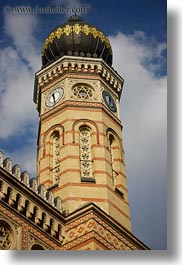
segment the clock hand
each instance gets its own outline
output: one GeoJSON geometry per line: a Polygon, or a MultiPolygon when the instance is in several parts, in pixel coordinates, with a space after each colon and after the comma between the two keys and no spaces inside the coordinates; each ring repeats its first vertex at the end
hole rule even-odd
{"type": "Polygon", "coordinates": [[[56,101],[55,98],[55,94],[53,92],[52,96],[54,101],[54,105],[56,101]]]}

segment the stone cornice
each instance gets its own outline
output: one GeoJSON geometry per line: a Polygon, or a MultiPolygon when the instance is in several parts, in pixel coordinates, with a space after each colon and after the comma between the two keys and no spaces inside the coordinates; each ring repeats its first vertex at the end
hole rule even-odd
{"type": "Polygon", "coordinates": [[[104,106],[104,104],[97,102],[90,102],[72,101],[68,100],[66,101],[60,105],[59,105],[50,111],[46,113],[44,113],[41,117],[42,122],[44,120],[45,120],[61,110],[65,108],[73,107],[77,108],[78,107],[82,107],[84,111],[84,108],[91,109],[100,109],[102,110],[113,119],[117,122],[118,126],[122,129],[123,127],[120,120],[115,115],[111,114],[109,110],[104,106]]]}
{"type": "Polygon", "coordinates": [[[64,236],[63,232],[64,228],[64,216],[60,207],[60,200],[57,196],[55,199],[51,191],[46,190],[44,186],[42,185],[37,186],[35,179],[29,179],[29,176],[27,172],[20,172],[20,167],[16,165],[12,167],[11,160],[7,158],[3,160],[2,152],[0,152],[0,198],[1,202],[7,206],[27,220],[27,221],[32,223],[39,228],[44,230],[47,235],[51,236],[53,240],[57,240],[60,244],[63,240],[64,236]]]}
{"type": "MultiPolygon", "coordinates": [[[[138,239],[130,232],[96,205],[92,202],[84,204],[73,212],[64,215],[46,200],[38,193],[26,184],[24,183],[25,179],[18,180],[13,170],[10,174],[11,167],[8,167],[6,158],[0,166],[0,202],[2,206],[17,214],[21,218],[44,234],[54,242],[59,245],[62,250],[77,248],[80,245],[89,240],[94,240],[100,242],[101,245],[107,249],[114,250],[149,250],[149,248],[138,239]]],[[[2,160],[2,152],[1,154],[1,162],[2,160]]]]}
{"type": "MultiPolygon", "coordinates": [[[[110,249],[114,249],[143,250],[149,250],[149,248],[143,243],[138,239],[130,232],[101,209],[98,206],[91,202],[92,203],[84,204],[83,206],[71,213],[67,216],[65,218],[67,224],[66,228],[67,238],[69,237],[69,231],[71,231],[80,225],[84,222],[90,219],[95,220],[93,221],[97,223],[93,226],[93,229],[96,235],[103,238],[101,239],[109,244],[110,244],[110,249]],[[118,247],[114,246],[112,242],[118,242],[118,247]],[[103,235],[100,234],[101,230],[103,231],[103,235]],[[107,234],[109,233],[110,235],[107,234]],[[111,239],[112,236],[112,241],[111,239]]],[[[88,229],[88,223],[87,225],[87,231],[88,229]]]]}
{"type": "Polygon", "coordinates": [[[72,73],[76,75],[88,76],[92,77],[93,76],[99,76],[103,81],[107,82],[112,89],[117,93],[119,98],[120,98],[123,89],[124,79],[112,68],[107,65],[102,59],[98,58],[97,59],[93,58],[89,58],[70,56],[64,56],[44,69],[40,70],[35,74],[34,95],[34,100],[38,108],[39,103],[39,99],[40,89],[52,81],[65,75],[65,74],[72,73]]]}
{"type": "MultiPolygon", "coordinates": [[[[81,207],[68,215],[65,218],[67,225],[67,232],[68,234],[68,229],[70,229],[74,227],[74,222],[76,222],[75,225],[79,225],[79,217],[81,218],[90,214],[92,214],[92,218],[98,223],[106,230],[109,231],[119,239],[127,246],[128,246],[128,249],[139,250],[149,250],[149,248],[124,227],[116,221],[111,217],[95,204],[91,202],[91,203],[86,204],[81,207]]],[[[80,218],[80,223],[82,223],[82,221],[80,218]]]]}

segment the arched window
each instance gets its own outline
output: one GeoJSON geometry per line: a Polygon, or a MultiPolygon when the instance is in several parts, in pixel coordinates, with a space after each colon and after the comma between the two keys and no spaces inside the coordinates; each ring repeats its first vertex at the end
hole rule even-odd
{"type": "Polygon", "coordinates": [[[110,133],[109,132],[108,137],[109,146],[111,164],[112,172],[113,187],[114,187],[116,191],[118,191],[123,198],[124,195],[121,189],[121,146],[118,139],[117,138],[114,134],[110,133]]]}
{"type": "Polygon", "coordinates": [[[60,135],[59,131],[54,131],[51,136],[50,153],[50,169],[52,177],[52,180],[53,184],[57,184],[59,182],[60,178],[60,135]]]}
{"type": "Polygon", "coordinates": [[[31,248],[31,250],[44,250],[44,248],[39,244],[33,244],[31,248]]]}
{"type": "Polygon", "coordinates": [[[116,164],[117,151],[116,150],[116,142],[114,137],[111,133],[109,136],[109,147],[111,159],[112,175],[113,182],[113,186],[116,186],[116,179],[118,175],[116,164]]]}
{"type": "Polygon", "coordinates": [[[87,126],[81,126],[79,130],[80,144],[80,161],[81,179],[82,181],[90,179],[93,179],[92,172],[92,163],[91,144],[91,129],[87,126]]]}

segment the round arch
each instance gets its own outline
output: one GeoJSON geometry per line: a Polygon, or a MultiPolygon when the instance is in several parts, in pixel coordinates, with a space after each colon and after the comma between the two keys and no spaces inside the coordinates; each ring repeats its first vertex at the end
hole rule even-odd
{"type": "Polygon", "coordinates": [[[122,149],[122,140],[116,132],[111,128],[107,128],[106,131],[105,136],[106,134],[107,140],[107,149],[109,147],[109,143],[108,142],[110,135],[111,135],[116,139],[120,146],[121,151],[122,149]]]}
{"type": "Polygon", "coordinates": [[[56,124],[52,126],[46,131],[45,135],[44,133],[43,142],[43,153],[45,156],[46,152],[46,140],[48,136],[49,136],[56,131],[58,131],[61,136],[61,131],[62,133],[62,145],[64,145],[64,126],[60,124],[56,124]]]}
{"type": "Polygon", "coordinates": [[[96,143],[99,144],[100,144],[99,137],[99,130],[97,124],[91,120],[87,119],[79,119],[81,120],[76,120],[73,124],[72,128],[73,134],[73,143],[77,142],[76,141],[76,132],[78,129],[79,128],[83,126],[86,126],[92,129],[94,133],[95,130],[96,134],[96,143]]]}
{"type": "Polygon", "coordinates": [[[44,247],[39,244],[36,243],[31,246],[31,250],[46,250],[43,248],[44,247]]]}

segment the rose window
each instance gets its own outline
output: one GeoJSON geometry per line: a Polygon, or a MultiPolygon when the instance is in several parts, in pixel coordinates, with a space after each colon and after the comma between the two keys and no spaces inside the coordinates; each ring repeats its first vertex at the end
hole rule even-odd
{"type": "Polygon", "coordinates": [[[81,85],[79,86],[77,86],[73,88],[73,94],[77,97],[81,99],[88,99],[92,97],[93,95],[93,89],[87,86],[81,85]]]}

